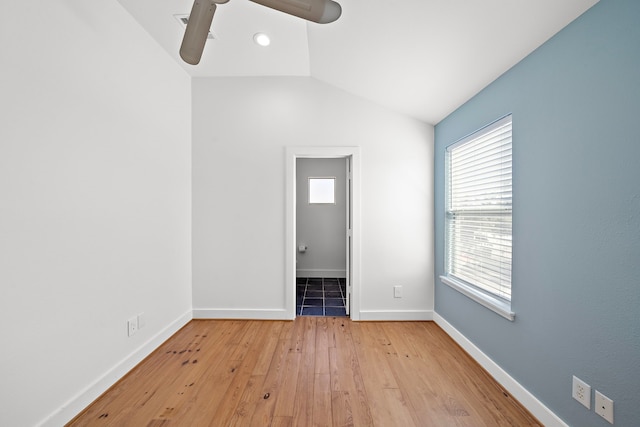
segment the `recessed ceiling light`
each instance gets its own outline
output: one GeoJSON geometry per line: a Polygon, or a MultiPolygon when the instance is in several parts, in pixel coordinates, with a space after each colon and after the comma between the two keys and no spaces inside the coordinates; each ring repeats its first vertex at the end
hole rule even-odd
{"type": "Polygon", "coordinates": [[[269,45],[270,43],[270,39],[268,35],[263,33],[255,33],[253,37],[255,43],[261,46],[265,47],[269,45]]]}

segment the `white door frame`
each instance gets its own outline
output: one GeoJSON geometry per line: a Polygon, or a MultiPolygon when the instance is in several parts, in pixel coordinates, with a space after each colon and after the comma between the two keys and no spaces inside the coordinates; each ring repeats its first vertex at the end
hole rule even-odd
{"type": "Polygon", "coordinates": [[[353,219],[352,226],[351,290],[351,312],[350,316],[352,320],[360,320],[360,235],[360,211],[361,207],[360,192],[360,147],[286,147],[285,164],[286,170],[285,219],[286,223],[285,230],[285,308],[289,319],[296,319],[296,249],[297,245],[296,226],[296,159],[301,158],[351,158],[352,178],[351,206],[353,219]]]}

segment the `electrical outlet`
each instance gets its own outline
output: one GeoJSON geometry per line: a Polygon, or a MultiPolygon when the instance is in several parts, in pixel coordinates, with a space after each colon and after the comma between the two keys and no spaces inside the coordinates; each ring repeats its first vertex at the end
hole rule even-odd
{"type": "Polygon", "coordinates": [[[583,405],[588,409],[590,409],[591,399],[591,387],[583,381],[573,375],[572,392],[572,397],[583,405]]]}
{"type": "Polygon", "coordinates": [[[127,321],[128,331],[128,335],[129,337],[134,336],[138,329],[138,316],[131,318],[127,321]]]}
{"type": "Polygon", "coordinates": [[[596,413],[612,424],[614,423],[613,418],[613,401],[605,396],[597,390],[595,392],[595,400],[594,404],[596,413]]]}
{"type": "Polygon", "coordinates": [[[402,286],[398,285],[393,287],[394,291],[394,298],[402,298],[402,286]]]}

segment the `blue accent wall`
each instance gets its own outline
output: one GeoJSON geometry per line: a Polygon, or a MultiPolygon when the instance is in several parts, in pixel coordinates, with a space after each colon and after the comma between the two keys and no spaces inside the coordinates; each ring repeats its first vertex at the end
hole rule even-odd
{"type": "Polygon", "coordinates": [[[437,125],[435,129],[435,195],[436,279],[435,310],[569,425],[574,426],[610,426],[593,411],[593,398],[596,388],[614,401],[616,426],[640,426],[640,0],[603,0],[437,125]],[[440,282],[444,264],[444,158],[446,146],[509,112],[513,114],[514,183],[512,304],[517,320],[509,322],[440,282]],[[573,374],[592,386],[592,410],[588,410],[570,397],[573,374]]]}

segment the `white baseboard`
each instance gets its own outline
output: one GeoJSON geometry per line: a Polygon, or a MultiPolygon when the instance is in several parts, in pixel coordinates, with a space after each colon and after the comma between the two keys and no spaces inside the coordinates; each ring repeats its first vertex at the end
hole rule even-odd
{"type": "Polygon", "coordinates": [[[342,269],[296,269],[296,277],[315,278],[346,278],[346,270],[342,269]]]}
{"type": "Polygon", "coordinates": [[[193,309],[193,319],[236,319],[259,320],[293,320],[292,313],[284,309],[208,309],[201,308],[197,309],[193,309]]]}
{"type": "Polygon", "coordinates": [[[113,385],[175,333],[192,319],[192,313],[190,309],[139,347],[132,353],[92,383],[39,423],[36,425],[44,427],[57,427],[64,425],[72,419],[113,385]]]}
{"type": "Polygon", "coordinates": [[[433,310],[361,310],[359,320],[364,321],[429,321],[433,320],[433,310]]]}
{"type": "Polygon", "coordinates": [[[540,421],[545,427],[569,427],[568,425],[518,382],[505,371],[496,363],[442,317],[434,311],[433,316],[433,320],[495,379],[500,384],[516,399],[540,421]]]}

